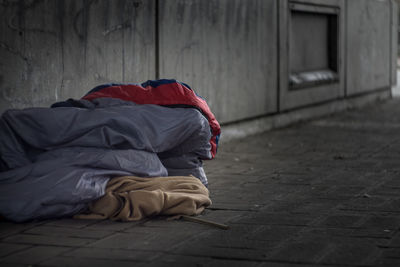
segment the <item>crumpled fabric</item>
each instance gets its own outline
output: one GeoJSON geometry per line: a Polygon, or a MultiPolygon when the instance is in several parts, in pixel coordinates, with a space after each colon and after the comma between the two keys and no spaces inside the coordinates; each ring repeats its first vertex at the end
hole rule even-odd
{"type": "Polygon", "coordinates": [[[131,176],[125,176],[112,179],[108,182],[105,195],[89,205],[89,214],[85,214],[75,215],[74,218],[83,219],[107,219],[123,221],[136,221],[148,217],[158,215],[199,215],[211,202],[207,188],[196,178],[192,176],[186,177],[177,176],[173,177],[147,178],[142,178],[131,176]]]}
{"type": "Polygon", "coordinates": [[[7,110],[0,118],[0,214],[8,219],[19,222],[35,219],[46,219],[73,215],[87,208],[88,203],[104,195],[107,182],[116,177],[131,175],[143,177],[157,177],[170,175],[169,170],[176,175],[194,175],[207,185],[207,180],[202,165],[202,159],[211,159],[210,144],[211,133],[208,121],[198,110],[190,108],[169,108],[156,105],[138,105],[134,103],[110,98],[103,98],[90,102],[91,108],[64,107],[54,108],[31,108],[20,110],[7,110]]]}
{"type": "MultiPolygon", "coordinates": [[[[127,101],[131,101],[138,104],[152,104],[171,107],[185,107],[196,108],[207,118],[212,134],[209,140],[211,147],[211,155],[213,159],[217,152],[218,141],[220,136],[221,131],[220,126],[214,115],[211,111],[205,99],[200,96],[188,85],[174,79],[160,79],[158,80],[149,80],[140,84],[115,84],[117,83],[99,85],[88,92],[81,100],[85,100],[92,101],[101,98],[110,98],[119,99],[127,101]]],[[[73,100],[68,103],[54,103],[58,106],[67,105],[80,105],[73,100]]]]}

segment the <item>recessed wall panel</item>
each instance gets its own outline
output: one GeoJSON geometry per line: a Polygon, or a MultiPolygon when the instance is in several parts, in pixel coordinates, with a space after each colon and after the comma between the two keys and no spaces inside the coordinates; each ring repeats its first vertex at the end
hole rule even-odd
{"type": "Polygon", "coordinates": [[[279,2],[279,20],[280,24],[279,31],[280,42],[279,57],[279,77],[280,111],[287,110],[337,99],[344,95],[344,79],[345,75],[343,62],[344,56],[344,1],[340,0],[284,0],[279,2]]]}

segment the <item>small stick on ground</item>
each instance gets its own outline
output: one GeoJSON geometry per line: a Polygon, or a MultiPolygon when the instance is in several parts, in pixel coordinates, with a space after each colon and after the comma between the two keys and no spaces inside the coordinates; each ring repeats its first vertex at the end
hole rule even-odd
{"type": "Polygon", "coordinates": [[[228,225],[218,223],[204,219],[202,219],[195,217],[184,215],[181,216],[182,219],[187,221],[199,223],[208,225],[216,227],[222,229],[226,230],[230,228],[229,227],[228,225]]]}

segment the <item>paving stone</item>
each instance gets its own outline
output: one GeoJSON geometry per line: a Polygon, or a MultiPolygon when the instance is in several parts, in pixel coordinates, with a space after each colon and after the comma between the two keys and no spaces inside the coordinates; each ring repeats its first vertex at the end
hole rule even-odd
{"type": "MultiPolygon", "coordinates": [[[[327,267],[327,265],[322,264],[315,264],[317,263],[307,264],[302,263],[286,262],[267,261],[262,263],[261,263],[256,267],[303,267],[307,266],[318,267],[327,267]]],[[[343,265],[328,265],[330,267],[343,267],[343,265]]]]}
{"type": "Polygon", "coordinates": [[[257,211],[261,208],[259,207],[262,206],[267,205],[265,204],[270,202],[269,201],[265,201],[257,200],[253,202],[245,202],[235,199],[235,202],[227,200],[223,198],[219,201],[217,201],[219,200],[214,198],[213,201],[214,201],[212,207],[215,209],[225,210],[240,211],[248,212],[251,211],[257,211]]]}
{"type": "MultiPolygon", "coordinates": [[[[248,216],[254,213],[255,212],[249,212],[230,210],[226,210],[220,209],[222,210],[207,210],[200,216],[198,216],[198,218],[212,221],[219,223],[225,224],[229,224],[230,222],[234,221],[240,217],[247,216],[248,216]]],[[[255,209],[258,206],[254,206],[255,209]]]]}
{"type": "Polygon", "coordinates": [[[269,260],[281,261],[285,262],[310,264],[315,262],[315,263],[319,261],[321,257],[323,257],[330,248],[330,245],[326,242],[322,243],[318,242],[290,242],[285,245],[281,248],[269,256],[269,260]]]}
{"type": "Polygon", "coordinates": [[[44,235],[49,236],[71,237],[86,238],[90,238],[97,239],[102,238],[109,235],[113,233],[112,231],[94,230],[93,230],[89,228],[84,229],[78,228],[74,228],[60,227],[44,225],[40,225],[40,226],[35,227],[25,231],[23,232],[26,234],[44,235]]]}
{"type": "Polygon", "coordinates": [[[137,233],[141,235],[146,233],[152,235],[166,231],[170,233],[175,232],[182,236],[183,235],[190,235],[193,233],[206,233],[206,232],[215,230],[218,228],[213,227],[203,224],[186,221],[182,220],[184,219],[168,221],[165,219],[161,220],[150,220],[142,225],[134,226],[119,232],[122,233],[137,233]]]}
{"type": "MultiPolygon", "coordinates": [[[[353,169],[350,170],[346,169],[338,171],[333,171],[333,174],[328,175],[323,178],[322,182],[325,184],[331,184],[336,185],[338,180],[339,181],[341,185],[352,186],[358,186],[363,185],[364,187],[375,184],[377,180],[375,179],[375,175],[368,176],[360,173],[359,171],[354,171],[353,168],[352,164],[348,162],[348,168],[349,166],[353,169]]],[[[359,166],[359,161],[356,161],[352,163],[354,164],[361,168],[363,168],[359,166]]]]}
{"type": "Polygon", "coordinates": [[[46,245],[65,246],[69,246],[73,247],[82,246],[94,241],[93,239],[84,238],[62,237],[43,235],[21,234],[17,234],[3,239],[5,242],[12,243],[30,244],[41,245],[46,245]]]}
{"type": "Polygon", "coordinates": [[[260,262],[256,261],[251,261],[243,260],[239,261],[224,259],[212,259],[211,261],[207,262],[207,267],[241,267],[245,266],[252,267],[256,267],[260,265],[260,262]]]}
{"type": "Polygon", "coordinates": [[[385,267],[399,267],[400,265],[400,259],[388,258],[382,258],[377,262],[376,266],[385,267]]]}
{"type": "Polygon", "coordinates": [[[356,244],[349,243],[333,244],[332,250],[317,262],[327,264],[352,265],[359,265],[364,266],[373,265],[376,263],[376,259],[380,256],[381,252],[376,246],[372,244],[367,242],[361,243],[360,242],[356,244]]]}
{"type": "Polygon", "coordinates": [[[397,171],[393,174],[395,175],[391,174],[390,173],[390,177],[385,184],[387,186],[389,186],[399,188],[400,186],[400,179],[398,179],[399,175],[399,171],[397,171]]]}
{"type": "Polygon", "coordinates": [[[244,261],[242,260],[252,261],[263,260],[267,258],[267,250],[249,249],[238,248],[222,247],[211,247],[211,246],[194,243],[190,243],[185,246],[180,247],[174,250],[174,253],[183,255],[198,256],[205,256],[214,258],[231,260],[235,260],[244,261]]]}
{"type": "Polygon", "coordinates": [[[373,189],[368,192],[369,195],[374,195],[390,197],[398,197],[399,195],[400,187],[398,186],[388,186],[384,185],[373,189]]]}
{"type": "Polygon", "coordinates": [[[365,191],[366,191],[366,187],[361,185],[354,186],[348,186],[336,185],[333,187],[331,187],[331,189],[327,195],[328,198],[340,199],[345,200],[353,198],[358,196],[362,196],[365,191]]]}
{"type": "Polygon", "coordinates": [[[279,225],[300,226],[305,226],[309,224],[317,218],[314,215],[306,214],[289,213],[281,212],[282,213],[277,212],[273,213],[260,211],[261,212],[255,212],[251,213],[246,216],[243,216],[239,219],[234,222],[237,223],[243,224],[274,225],[279,225]]]}
{"type": "Polygon", "coordinates": [[[304,230],[304,226],[288,226],[268,225],[263,225],[260,229],[253,233],[249,235],[249,239],[256,240],[264,240],[273,241],[275,240],[280,241],[292,238],[298,234],[300,232],[304,230]]]}
{"type": "MultiPolygon", "coordinates": [[[[258,175],[253,176],[249,175],[246,175],[245,179],[244,179],[242,174],[238,175],[232,175],[220,174],[222,175],[218,175],[218,179],[213,179],[209,180],[209,188],[211,196],[215,194],[217,190],[221,190],[223,192],[229,191],[231,189],[235,187],[241,188],[240,187],[241,184],[247,182],[258,182],[263,178],[258,175]]],[[[211,178],[213,177],[211,174],[211,178]]]]}
{"type": "Polygon", "coordinates": [[[237,193],[246,192],[248,193],[246,194],[241,193],[246,197],[250,197],[258,193],[262,193],[258,195],[258,197],[262,196],[268,199],[268,196],[272,196],[271,199],[276,199],[281,198],[291,193],[294,193],[305,189],[309,187],[308,185],[298,184],[292,184],[272,182],[268,183],[246,183],[241,187],[241,191],[237,193]]]}
{"type": "Polygon", "coordinates": [[[98,220],[94,220],[76,219],[68,218],[64,218],[62,219],[48,220],[48,221],[44,223],[44,225],[49,226],[67,227],[70,228],[84,228],[90,225],[94,224],[98,222],[98,220]]]}
{"type": "Polygon", "coordinates": [[[0,261],[2,267],[27,267],[27,265],[25,264],[12,263],[2,262],[0,261]]]}
{"type": "Polygon", "coordinates": [[[105,231],[121,231],[125,229],[127,229],[135,225],[142,223],[143,222],[125,222],[106,220],[101,220],[89,225],[84,227],[84,229],[94,230],[105,231]]]}
{"type": "Polygon", "coordinates": [[[400,247],[400,232],[397,232],[391,239],[389,245],[391,247],[400,247]]]}
{"type": "Polygon", "coordinates": [[[385,249],[383,253],[383,257],[387,258],[391,258],[398,259],[400,260],[400,248],[387,248],[389,249],[385,249]]]}
{"type": "Polygon", "coordinates": [[[148,264],[146,263],[138,266],[154,266],[161,267],[166,266],[164,267],[175,266],[187,266],[191,267],[208,266],[212,260],[210,257],[204,256],[205,257],[199,256],[191,256],[172,254],[161,254],[157,258],[153,260],[148,264]]]}
{"type": "Polygon", "coordinates": [[[48,246],[34,246],[20,252],[14,253],[8,256],[1,259],[1,261],[12,263],[26,264],[29,265],[37,264],[45,260],[63,253],[71,249],[70,247],[48,246]]]}
{"type": "Polygon", "coordinates": [[[232,174],[233,175],[237,175],[242,174],[240,175],[246,174],[251,175],[264,174],[266,170],[259,168],[255,168],[255,164],[253,163],[246,163],[236,164],[236,162],[232,161],[228,164],[221,164],[219,167],[218,171],[214,171],[217,173],[222,173],[226,175],[232,174]]]}
{"type": "Polygon", "coordinates": [[[317,179],[318,181],[318,177],[313,175],[310,175],[310,173],[282,173],[282,172],[275,176],[275,179],[279,181],[279,183],[283,184],[294,185],[309,185],[313,184],[317,179]]]}
{"type": "Polygon", "coordinates": [[[170,217],[156,217],[152,219],[145,221],[141,224],[133,225],[129,228],[123,230],[123,232],[128,232],[148,231],[152,231],[153,228],[166,228],[173,229],[181,231],[194,231],[199,229],[199,228],[203,229],[207,229],[209,227],[202,225],[200,225],[195,223],[187,222],[181,219],[173,219],[170,217]]]}
{"type": "Polygon", "coordinates": [[[364,219],[365,216],[359,215],[333,215],[327,217],[317,224],[315,225],[317,226],[321,226],[337,228],[351,228],[356,226],[358,222],[359,222],[364,219]]]}
{"type": "Polygon", "coordinates": [[[292,211],[295,213],[318,214],[328,214],[332,212],[332,209],[336,208],[340,203],[338,200],[332,199],[317,199],[319,200],[314,199],[301,204],[292,211]]]}
{"type": "Polygon", "coordinates": [[[233,192],[230,192],[231,195],[228,198],[227,194],[225,195],[221,195],[213,196],[212,199],[214,202],[211,208],[218,208],[221,203],[229,203],[233,205],[241,206],[245,206],[254,209],[255,205],[261,206],[265,206],[273,201],[279,200],[283,200],[287,197],[290,192],[277,192],[273,194],[267,192],[258,191],[260,192],[254,192],[242,190],[237,193],[233,192]]]}
{"type": "MultiPolygon", "coordinates": [[[[256,250],[271,251],[278,247],[281,241],[279,240],[261,240],[241,237],[239,236],[234,236],[230,237],[226,237],[221,239],[211,238],[207,239],[205,238],[197,242],[202,246],[206,246],[218,248],[240,249],[247,250],[256,250]]],[[[186,245],[182,244],[181,247],[186,245]]],[[[191,243],[193,242],[188,242],[191,243]]]]}
{"type": "Polygon", "coordinates": [[[19,233],[27,229],[29,229],[41,224],[43,224],[43,222],[25,223],[15,223],[8,221],[0,221],[0,238],[2,238],[19,233]]]}
{"type": "MultiPolygon", "coordinates": [[[[383,160],[379,161],[379,167],[380,167],[385,170],[398,171],[400,171],[400,167],[398,163],[397,164],[395,159],[399,157],[399,153],[398,151],[392,152],[392,155],[390,155],[390,151],[385,150],[387,151],[384,152],[385,160],[383,160]]],[[[391,145],[393,145],[392,143],[391,145]]]]}
{"type": "Polygon", "coordinates": [[[266,203],[272,200],[281,199],[290,192],[275,192],[273,195],[268,192],[270,190],[264,190],[258,186],[260,191],[253,191],[247,188],[237,189],[233,189],[225,194],[220,194],[212,196],[213,204],[211,208],[215,207],[219,202],[229,202],[235,204],[253,203],[260,204],[266,203]]]}
{"type": "Polygon", "coordinates": [[[392,216],[388,215],[384,216],[376,215],[372,215],[359,227],[366,228],[377,228],[385,230],[395,230],[400,229],[400,214],[396,215],[398,216],[392,216]]]}
{"type": "Polygon", "coordinates": [[[265,211],[282,212],[296,213],[309,214],[314,207],[315,209],[312,213],[318,212],[319,214],[327,213],[333,208],[340,204],[340,200],[334,199],[324,198],[323,195],[319,195],[317,194],[313,195],[310,190],[300,190],[296,192],[289,194],[285,199],[271,202],[272,204],[266,207],[265,211]]]}
{"type": "Polygon", "coordinates": [[[302,197],[307,197],[304,199],[317,202],[321,200],[321,199],[332,200],[343,199],[338,197],[336,194],[332,193],[332,191],[334,188],[334,186],[330,185],[321,184],[317,183],[313,183],[308,187],[303,190],[297,194],[297,198],[300,193],[302,197]]]}
{"type": "Polygon", "coordinates": [[[185,247],[188,245],[193,246],[197,246],[201,247],[203,246],[219,248],[230,248],[234,249],[255,250],[270,250],[278,245],[280,241],[276,241],[261,239],[256,239],[252,238],[253,233],[258,233],[259,230],[263,228],[262,226],[252,225],[232,225],[230,229],[226,231],[222,230],[217,230],[200,235],[197,236],[193,239],[181,244],[178,249],[178,251],[180,247],[185,247]]]}
{"type": "Polygon", "coordinates": [[[380,206],[378,210],[381,211],[383,211],[397,213],[397,215],[400,215],[400,199],[396,197],[396,199],[392,199],[387,201],[382,205],[380,206]]]}
{"type": "Polygon", "coordinates": [[[151,228],[152,233],[145,232],[127,233],[117,233],[113,235],[92,243],[93,244],[87,245],[90,247],[103,248],[112,248],[134,250],[141,250],[164,251],[171,251],[176,246],[180,244],[178,243],[184,242],[194,237],[193,234],[194,233],[186,232],[181,233],[174,230],[168,229],[159,229],[151,228]]]}
{"type": "Polygon", "coordinates": [[[21,250],[26,249],[30,247],[29,245],[16,244],[0,243],[0,257],[3,257],[8,255],[14,252],[20,251],[21,250]]]}
{"type": "Polygon", "coordinates": [[[350,244],[363,246],[365,244],[374,246],[378,248],[387,248],[390,241],[386,238],[376,237],[363,236],[359,236],[352,234],[354,229],[333,228],[329,228],[325,229],[319,228],[321,229],[315,229],[302,232],[302,233],[294,238],[293,241],[300,242],[317,242],[335,244],[350,244]]]}
{"type": "Polygon", "coordinates": [[[53,266],[62,267],[86,267],[90,266],[103,267],[129,267],[136,266],[137,262],[135,261],[110,260],[104,259],[77,258],[65,257],[55,257],[40,263],[40,266],[48,266],[55,267],[53,266]]]}
{"type": "Polygon", "coordinates": [[[348,228],[338,228],[318,227],[307,227],[303,229],[302,233],[294,237],[293,236],[293,240],[299,241],[314,241],[319,240],[323,243],[325,239],[325,241],[337,238],[341,239],[350,236],[354,229],[348,228]]]}
{"type": "Polygon", "coordinates": [[[384,198],[375,196],[368,197],[364,197],[360,196],[360,197],[354,199],[348,202],[341,204],[340,209],[344,210],[353,211],[371,211],[369,212],[377,211],[381,211],[386,210],[384,206],[388,199],[384,198]]]}
{"type": "Polygon", "coordinates": [[[131,261],[146,262],[150,261],[158,256],[157,253],[145,251],[134,251],[125,249],[103,248],[96,248],[84,247],[82,248],[78,248],[63,254],[64,256],[68,256],[74,258],[86,258],[101,259],[112,260],[131,261]]]}

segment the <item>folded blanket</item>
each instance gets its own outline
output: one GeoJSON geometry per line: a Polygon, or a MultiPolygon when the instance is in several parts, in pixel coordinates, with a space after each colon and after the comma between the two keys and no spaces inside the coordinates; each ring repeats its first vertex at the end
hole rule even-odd
{"type": "Polygon", "coordinates": [[[207,206],[211,205],[208,189],[196,178],[192,176],[177,176],[150,178],[141,178],[133,176],[125,176],[112,179],[108,182],[105,195],[99,199],[92,202],[89,206],[89,210],[90,214],[83,214],[75,215],[74,218],[85,219],[104,219],[108,218],[112,220],[131,221],[139,220],[149,216],[160,215],[199,215],[207,206]]]}

